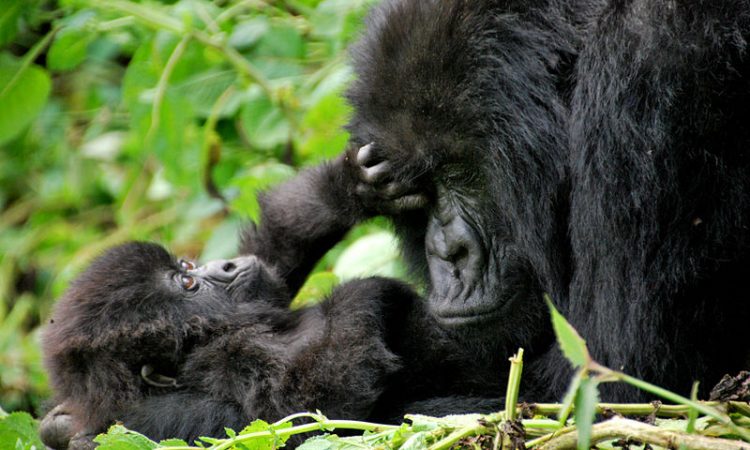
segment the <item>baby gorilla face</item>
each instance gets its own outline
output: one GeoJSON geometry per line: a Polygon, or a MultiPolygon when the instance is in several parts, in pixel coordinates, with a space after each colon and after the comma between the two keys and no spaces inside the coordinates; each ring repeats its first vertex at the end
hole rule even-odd
{"type": "Polygon", "coordinates": [[[100,430],[141,399],[153,392],[170,392],[179,382],[174,376],[193,350],[218,336],[262,321],[264,317],[280,311],[281,299],[289,299],[284,284],[266,264],[255,256],[245,256],[229,260],[213,261],[200,266],[185,260],[177,260],[161,246],[149,243],[131,242],[112,248],[94,261],[74,282],[57,304],[52,318],[43,335],[44,359],[58,402],[65,402],[70,415],[77,420],[74,430],[85,424],[95,430],[100,430]]]}
{"type": "Polygon", "coordinates": [[[286,287],[276,273],[261,260],[253,255],[247,255],[228,260],[215,260],[196,267],[195,263],[185,260],[178,260],[179,269],[169,274],[172,282],[183,290],[186,296],[214,296],[217,291],[226,296],[232,303],[253,302],[267,302],[273,304],[286,301],[288,297],[286,287]]]}
{"type": "Polygon", "coordinates": [[[212,261],[200,266],[186,260],[177,260],[161,246],[152,243],[132,242],[111,249],[95,260],[87,270],[77,279],[59,302],[52,320],[45,333],[45,353],[53,365],[55,358],[66,358],[66,354],[105,351],[132,363],[154,358],[179,359],[175,356],[191,344],[197,342],[217,329],[232,323],[238,314],[260,313],[288,299],[287,289],[276,274],[255,256],[244,256],[229,260],[212,261]]]}

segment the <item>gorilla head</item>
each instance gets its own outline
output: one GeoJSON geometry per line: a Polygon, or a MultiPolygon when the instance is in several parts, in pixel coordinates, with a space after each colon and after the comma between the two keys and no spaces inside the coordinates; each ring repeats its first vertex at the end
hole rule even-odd
{"type": "Polygon", "coordinates": [[[544,11],[549,6],[493,1],[396,1],[385,2],[370,15],[367,33],[352,52],[357,78],[348,94],[355,111],[349,126],[354,146],[348,158],[360,173],[359,191],[377,213],[397,210],[394,218],[411,264],[430,282],[429,308],[439,323],[465,337],[475,336],[483,346],[493,341],[528,346],[530,337],[540,335],[539,329],[548,323],[541,298],[542,290],[561,296],[566,285],[565,215],[566,211],[565,152],[566,146],[562,74],[572,49],[570,29],[559,12],[544,11]],[[427,192],[433,200],[425,211],[415,210],[423,205],[409,200],[418,192],[427,192]],[[497,326],[501,318],[514,326],[497,326]]]}
{"type": "Polygon", "coordinates": [[[159,245],[135,242],[115,247],[101,256],[75,281],[59,302],[43,337],[43,348],[52,386],[61,401],[66,401],[72,416],[84,424],[97,429],[108,424],[119,410],[148,392],[174,386],[174,379],[152,372],[173,374],[191,347],[231,325],[241,303],[260,313],[288,298],[285,287],[278,277],[254,256],[215,261],[199,267],[186,260],[177,260],[159,245]]]}

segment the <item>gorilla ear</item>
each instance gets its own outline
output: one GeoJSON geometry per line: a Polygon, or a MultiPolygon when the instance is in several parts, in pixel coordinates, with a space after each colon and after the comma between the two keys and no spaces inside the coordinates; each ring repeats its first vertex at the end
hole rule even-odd
{"type": "Polygon", "coordinates": [[[141,368],[140,374],[142,379],[145,383],[155,387],[162,387],[179,388],[180,386],[177,382],[177,378],[170,377],[156,372],[153,366],[149,364],[144,364],[141,368]]]}

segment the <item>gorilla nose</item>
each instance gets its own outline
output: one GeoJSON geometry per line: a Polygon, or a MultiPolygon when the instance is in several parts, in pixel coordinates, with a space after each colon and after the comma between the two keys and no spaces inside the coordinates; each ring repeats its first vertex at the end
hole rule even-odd
{"type": "Polygon", "coordinates": [[[240,274],[256,266],[257,264],[257,259],[254,255],[250,255],[227,260],[216,260],[208,262],[195,270],[195,272],[206,277],[219,282],[228,283],[234,280],[240,274]]]}
{"type": "Polygon", "coordinates": [[[465,269],[468,262],[472,256],[476,251],[474,243],[475,239],[470,227],[466,222],[457,217],[452,220],[446,225],[442,225],[434,218],[428,226],[427,238],[426,240],[427,252],[447,262],[450,262],[456,269],[461,270],[465,269]]]}

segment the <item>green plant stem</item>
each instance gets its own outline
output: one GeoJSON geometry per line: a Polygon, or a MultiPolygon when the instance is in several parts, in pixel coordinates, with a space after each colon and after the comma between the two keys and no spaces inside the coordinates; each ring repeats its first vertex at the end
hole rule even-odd
{"type": "MultiPolygon", "coordinates": [[[[220,444],[210,447],[213,450],[226,450],[240,443],[251,441],[255,439],[272,437],[276,436],[281,437],[289,436],[317,431],[330,431],[336,429],[342,429],[377,432],[385,430],[391,430],[398,429],[398,426],[371,423],[359,421],[341,420],[322,420],[312,423],[271,431],[264,431],[249,433],[224,440],[220,444]]],[[[200,447],[186,446],[188,447],[169,447],[170,450],[201,450],[200,447]]],[[[305,415],[300,414],[293,417],[304,417],[305,415]]],[[[315,415],[307,415],[311,418],[315,415]]],[[[286,418],[281,421],[287,421],[286,418]]]]}
{"type": "Polygon", "coordinates": [[[540,445],[545,443],[554,438],[563,434],[576,430],[576,426],[568,426],[560,428],[552,433],[546,434],[538,438],[529,440],[524,443],[527,448],[533,448],[540,445]]]}
{"type": "Polygon", "coordinates": [[[520,389],[521,377],[523,369],[523,348],[519,348],[518,353],[509,359],[511,364],[506,393],[505,406],[505,412],[507,420],[515,420],[516,418],[518,397],[520,389]]]}
{"type": "Polygon", "coordinates": [[[150,142],[160,125],[160,118],[161,108],[168,85],[170,79],[176,65],[183,55],[190,40],[190,35],[184,35],[175,47],[167,61],[157,84],[153,101],[152,106],[151,123],[146,136],[146,141],[150,142]]]}
{"type": "Polygon", "coordinates": [[[48,47],[55,35],[60,29],[60,27],[56,27],[51,30],[36,44],[24,56],[20,66],[13,76],[1,90],[0,88],[0,97],[4,97],[7,92],[10,91],[23,76],[26,71],[43,51],[48,47]]]}
{"type": "MultiPolygon", "coordinates": [[[[629,419],[620,418],[616,417],[608,421],[596,424],[591,429],[591,445],[602,441],[620,438],[625,438],[665,448],[675,449],[682,446],[691,450],[743,450],[747,449],[747,444],[739,441],[717,438],[713,438],[697,435],[691,435],[681,432],[663,429],[658,427],[629,419]]],[[[577,448],[577,431],[573,429],[548,439],[546,443],[540,447],[540,450],[565,450],[577,448]]]]}
{"type": "Polygon", "coordinates": [[[259,6],[264,3],[257,0],[242,0],[231,6],[227,8],[217,16],[216,21],[220,24],[228,21],[232,19],[236,16],[259,6]]]}
{"type": "Polygon", "coordinates": [[[469,436],[480,434],[487,431],[486,427],[478,423],[477,425],[464,427],[455,430],[445,437],[429,447],[428,450],[442,450],[450,448],[457,442],[469,436]]]}

